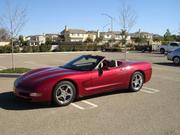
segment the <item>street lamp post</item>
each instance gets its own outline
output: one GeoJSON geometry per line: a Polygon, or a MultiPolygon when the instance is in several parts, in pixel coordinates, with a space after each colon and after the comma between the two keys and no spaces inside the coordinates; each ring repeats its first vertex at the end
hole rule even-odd
{"type": "Polygon", "coordinates": [[[110,17],[111,23],[111,33],[113,30],[113,17],[108,14],[104,13],[102,13],[102,15],[107,16],[109,19],[110,17]]]}

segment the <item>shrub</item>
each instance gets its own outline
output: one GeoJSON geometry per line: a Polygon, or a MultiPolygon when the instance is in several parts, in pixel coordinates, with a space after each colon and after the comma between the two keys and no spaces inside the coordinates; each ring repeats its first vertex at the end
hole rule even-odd
{"type": "Polygon", "coordinates": [[[32,46],[23,46],[23,48],[22,52],[26,53],[30,52],[33,52],[32,46]]]}
{"type": "Polygon", "coordinates": [[[58,51],[62,51],[60,52],[67,51],[96,51],[102,48],[100,47],[102,46],[93,45],[89,45],[83,44],[85,45],[60,45],[58,49],[58,51]]]}
{"type": "Polygon", "coordinates": [[[51,48],[51,45],[46,44],[42,44],[39,46],[40,52],[49,52],[51,48]]]}
{"type": "MultiPolygon", "coordinates": [[[[11,53],[12,51],[12,49],[10,45],[5,45],[7,46],[1,46],[0,49],[0,53],[11,53]]],[[[16,53],[20,52],[20,48],[17,46],[15,46],[14,49],[14,53],[16,53]]]]}
{"type": "Polygon", "coordinates": [[[38,46],[32,46],[32,51],[35,52],[40,52],[40,47],[38,46]]]}

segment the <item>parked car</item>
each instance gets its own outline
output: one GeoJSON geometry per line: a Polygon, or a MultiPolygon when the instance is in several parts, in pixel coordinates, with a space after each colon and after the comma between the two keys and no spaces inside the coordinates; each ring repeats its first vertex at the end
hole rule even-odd
{"type": "Polygon", "coordinates": [[[83,55],[69,62],[63,66],[58,67],[54,67],[44,68],[33,70],[23,75],[14,81],[14,92],[16,96],[35,102],[47,101],[49,102],[53,101],[56,105],[60,106],[64,106],[69,104],[76,98],[95,94],[114,90],[125,89],[129,89],[132,91],[137,92],[142,88],[143,84],[150,80],[152,72],[152,68],[150,63],[146,62],[125,61],[115,60],[108,60],[102,56],[83,55]]]}
{"type": "Polygon", "coordinates": [[[168,53],[167,58],[168,60],[173,61],[173,62],[175,65],[179,65],[180,63],[180,48],[177,49],[170,53],[168,53]]]}
{"type": "Polygon", "coordinates": [[[167,45],[161,45],[159,48],[160,53],[163,54],[166,52],[171,52],[180,47],[180,42],[172,42],[167,45]]]}

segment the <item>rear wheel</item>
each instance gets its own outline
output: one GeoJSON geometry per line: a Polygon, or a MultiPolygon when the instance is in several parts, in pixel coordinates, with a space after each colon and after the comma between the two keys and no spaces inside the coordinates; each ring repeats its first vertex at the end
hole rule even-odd
{"type": "Polygon", "coordinates": [[[175,65],[179,65],[180,63],[180,57],[175,57],[173,58],[173,62],[175,65]]]}
{"type": "Polygon", "coordinates": [[[54,89],[53,93],[52,97],[53,95],[53,100],[56,105],[61,106],[65,106],[69,104],[75,99],[76,95],[76,89],[75,87],[71,82],[67,81],[62,81],[58,83],[54,89]]]}
{"type": "Polygon", "coordinates": [[[142,73],[138,71],[136,71],[132,76],[130,83],[130,90],[134,92],[135,92],[139,91],[142,87],[144,82],[144,77],[142,73]]]}
{"type": "Polygon", "coordinates": [[[165,49],[161,48],[160,51],[161,54],[164,54],[165,53],[165,49]]]}

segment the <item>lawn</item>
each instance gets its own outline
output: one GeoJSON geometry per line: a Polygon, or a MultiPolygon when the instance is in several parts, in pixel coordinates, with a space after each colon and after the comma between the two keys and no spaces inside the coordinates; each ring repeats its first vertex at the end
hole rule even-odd
{"type": "Polygon", "coordinates": [[[0,70],[0,73],[24,73],[30,71],[32,69],[24,68],[16,68],[14,69],[10,68],[8,69],[0,70]]]}

